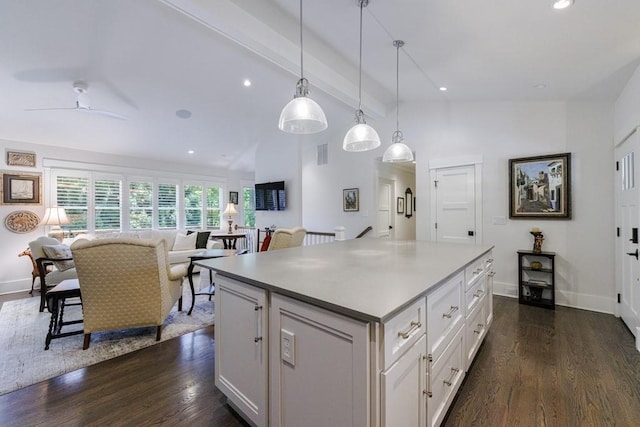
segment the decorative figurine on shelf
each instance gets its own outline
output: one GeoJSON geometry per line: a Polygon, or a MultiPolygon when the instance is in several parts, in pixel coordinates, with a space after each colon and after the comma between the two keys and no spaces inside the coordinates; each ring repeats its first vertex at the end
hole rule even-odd
{"type": "Polygon", "coordinates": [[[541,253],[542,251],[542,245],[544,238],[543,234],[542,233],[539,228],[535,227],[530,232],[534,237],[534,242],[532,251],[535,253],[541,253]]]}

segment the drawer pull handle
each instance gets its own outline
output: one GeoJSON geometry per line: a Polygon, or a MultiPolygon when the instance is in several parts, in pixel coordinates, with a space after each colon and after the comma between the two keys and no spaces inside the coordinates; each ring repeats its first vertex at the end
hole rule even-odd
{"type": "Polygon", "coordinates": [[[453,313],[457,311],[460,308],[457,306],[451,306],[451,308],[448,313],[444,313],[443,316],[443,318],[451,318],[453,313]]]}
{"type": "Polygon", "coordinates": [[[257,343],[262,340],[262,337],[255,337],[254,339],[254,343],[257,343]]]}
{"type": "Polygon", "coordinates": [[[420,328],[422,326],[421,322],[417,322],[411,321],[410,326],[410,328],[405,332],[402,331],[398,332],[398,336],[402,337],[404,339],[408,339],[413,331],[420,328]]]}
{"type": "Polygon", "coordinates": [[[443,383],[448,386],[451,386],[452,384],[453,379],[455,376],[459,371],[459,369],[457,368],[451,368],[451,373],[450,377],[446,380],[443,380],[443,383]]]}
{"type": "Polygon", "coordinates": [[[473,331],[474,333],[479,334],[481,333],[484,328],[484,325],[479,323],[480,324],[477,324],[478,329],[473,331]]]}
{"type": "Polygon", "coordinates": [[[432,356],[433,355],[429,354],[425,356],[423,356],[423,360],[426,360],[427,364],[427,388],[426,393],[429,398],[433,397],[433,394],[431,390],[431,377],[432,373],[431,371],[431,367],[433,360],[432,356]]]}
{"type": "Polygon", "coordinates": [[[494,272],[496,271],[493,271],[487,275],[490,277],[494,277],[496,273],[494,272]]]}
{"type": "Polygon", "coordinates": [[[480,289],[477,291],[472,295],[476,298],[479,298],[483,295],[484,291],[482,289],[480,289]]]}
{"type": "Polygon", "coordinates": [[[489,258],[488,260],[487,258],[487,263],[493,263],[494,261],[494,259],[493,258],[489,258]]]}
{"type": "Polygon", "coordinates": [[[481,268],[477,268],[479,269],[474,270],[473,275],[478,275],[484,270],[481,268]]]}

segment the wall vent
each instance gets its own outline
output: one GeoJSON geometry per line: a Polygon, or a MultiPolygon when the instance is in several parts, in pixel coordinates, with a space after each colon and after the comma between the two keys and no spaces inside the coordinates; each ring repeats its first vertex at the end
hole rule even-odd
{"type": "Polygon", "coordinates": [[[317,166],[329,164],[328,163],[328,144],[322,144],[317,146],[317,166]]]}

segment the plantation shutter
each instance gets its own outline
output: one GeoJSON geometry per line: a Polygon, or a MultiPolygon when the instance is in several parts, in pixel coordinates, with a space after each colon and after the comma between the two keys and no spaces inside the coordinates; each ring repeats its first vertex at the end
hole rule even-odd
{"type": "Polygon", "coordinates": [[[206,189],[207,196],[206,213],[206,224],[207,228],[220,228],[220,188],[214,187],[210,187],[206,189]]]}
{"type": "Polygon", "coordinates": [[[96,179],[94,185],[95,226],[95,231],[119,231],[121,227],[121,212],[120,208],[121,190],[121,180],[100,179],[96,179]]]}
{"type": "Polygon", "coordinates": [[[185,228],[202,228],[203,200],[203,187],[198,185],[184,185],[184,204],[185,224],[185,228]]]}
{"type": "Polygon", "coordinates": [[[88,228],[88,204],[89,180],[87,177],[67,176],[56,176],[56,202],[57,206],[64,207],[70,224],[62,226],[62,228],[74,231],[86,231],[88,228]]]}
{"type": "Polygon", "coordinates": [[[129,229],[151,229],[153,224],[153,185],[149,182],[129,182],[129,229]]]}
{"type": "Polygon", "coordinates": [[[178,186],[175,184],[170,184],[160,183],[158,186],[158,227],[161,229],[173,229],[177,228],[177,202],[178,186]]]}

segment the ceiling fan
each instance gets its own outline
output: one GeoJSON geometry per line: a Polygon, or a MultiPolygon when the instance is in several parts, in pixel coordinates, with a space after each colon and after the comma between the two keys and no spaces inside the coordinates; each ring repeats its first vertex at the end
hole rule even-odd
{"type": "Polygon", "coordinates": [[[91,108],[89,96],[87,95],[88,85],[85,81],[75,81],[73,84],[73,89],[77,94],[76,107],[65,107],[43,108],[37,108],[25,109],[25,111],[60,111],[64,110],[79,111],[97,114],[121,120],[128,120],[128,117],[115,112],[104,110],[91,108]]]}

